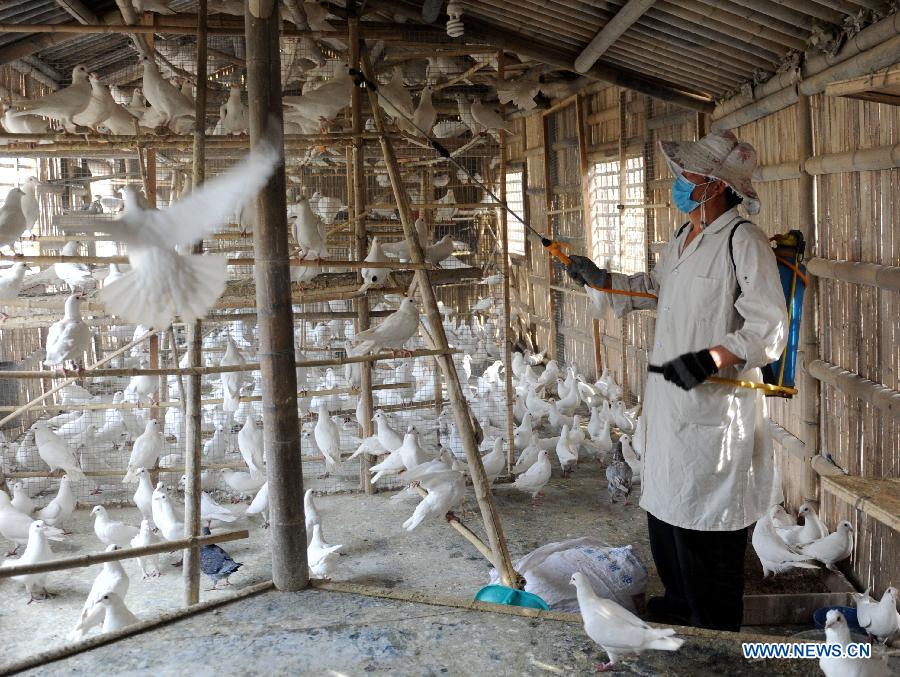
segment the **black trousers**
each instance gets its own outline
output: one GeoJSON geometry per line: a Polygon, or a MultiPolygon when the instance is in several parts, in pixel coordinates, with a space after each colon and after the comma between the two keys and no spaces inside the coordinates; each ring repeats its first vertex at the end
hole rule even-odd
{"type": "Polygon", "coordinates": [[[700,531],[681,528],[662,521],[648,513],[648,527],[651,552],[664,587],[667,604],[680,615],[689,617],[693,626],[730,631],[739,631],[743,614],[744,562],[748,532],[746,528],[736,531],[700,531]]]}

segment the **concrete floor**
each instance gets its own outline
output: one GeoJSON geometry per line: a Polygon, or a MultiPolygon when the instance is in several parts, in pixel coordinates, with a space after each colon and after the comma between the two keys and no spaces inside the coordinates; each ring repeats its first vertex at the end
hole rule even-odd
{"type": "MultiPolygon", "coordinates": [[[[585,671],[591,662],[605,659],[576,625],[526,619],[317,591],[292,595],[263,594],[141,636],[52,665],[50,671],[101,674],[184,674],[186,669],[209,675],[225,664],[235,674],[281,673],[356,674],[475,674],[490,670],[504,674],[538,674],[585,671]]],[[[391,501],[389,493],[370,496],[355,494],[317,497],[326,541],[346,546],[333,575],[333,580],[471,599],[488,578],[489,564],[442,520],[428,521],[410,534],[399,528],[416,503],[391,501]]],[[[636,506],[608,505],[602,466],[592,462],[581,466],[571,480],[552,479],[542,508],[531,508],[530,498],[506,485],[498,485],[496,499],[511,553],[516,559],[546,542],[593,535],[612,545],[632,544],[650,570],[649,595],[659,590],[647,544],[644,512],[636,506]]],[[[30,630],[0,644],[0,666],[40,651],[64,644],[100,566],[51,574],[48,587],[57,597],[28,605],[23,587],[11,581],[0,581],[0,628],[15,623],[30,630]]],[[[627,662],[636,674],[756,674],[734,654],[736,644],[690,641],[676,658],[659,654],[627,662]]],[[[172,556],[162,556],[162,577],[143,581],[135,561],[124,563],[132,581],[125,603],[142,620],[182,605],[181,571],[171,566],[172,556]]],[[[268,532],[255,523],[240,521],[231,526],[249,528],[250,540],[222,544],[243,567],[231,580],[237,588],[270,579],[268,532]]],[[[78,511],[69,541],[54,549],[61,556],[100,550],[88,512],[78,511]]],[[[113,517],[134,524],[139,522],[135,508],[111,509],[113,517]]],[[[788,674],[816,674],[814,661],[805,666],[790,666],[788,674]]],[[[476,512],[463,519],[479,533],[482,529],[476,512]]],[[[203,601],[226,593],[203,591],[203,601]]]]}

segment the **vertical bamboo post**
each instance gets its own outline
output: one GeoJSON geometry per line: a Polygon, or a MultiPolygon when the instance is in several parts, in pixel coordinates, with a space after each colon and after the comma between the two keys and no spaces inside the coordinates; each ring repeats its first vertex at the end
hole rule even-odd
{"type": "MultiPolygon", "coordinates": [[[[818,474],[811,465],[812,460],[818,453],[820,405],[820,382],[809,374],[807,365],[818,358],[817,284],[815,276],[808,276],[809,282],[807,288],[799,340],[798,359],[798,378],[797,386],[800,393],[801,419],[800,438],[804,444],[804,464],[801,487],[803,500],[816,503],[818,495],[818,474]]],[[[811,257],[816,248],[815,229],[814,177],[804,170],[805,161],[814,155],[811,111],[809,96],[801,95],[796,105],[798,152],[801,170],[798,193],[799,211],[798,225],[806,241],[806,256],[811,257]]]]}
{"type": "MultiPolygon", "coordinates": [[[[623,228],[626,215],[625,205],[627,196],[627,148],[626,134],[627,116],[627,91],[622,89],[619,93],[619,109],[618,113],[619,125],[618,151],[619,171],[619,217],[618,221],[619,225],[617,252],[620,266],[623,259],[623,228]]],[[[626,402],[630,392],[628,377],[628,321],[626,316],[621,321],[621,358],[622,400],[626,402]]]]}
{"type": "MultiPolygon", "coordinates": [[[[515,397],[515,391],[512,380],[512,328],[510,320],[511,316],[510,265],[507,199],[506,173],[507,169],[507,132],[500,129],[499,148],[499,195],[503,208],[499,209],[502,250],[502,269],[503,280],[502,285],[504,317],[503,331],[504,335],[504,347],[507,429],[507,470],[510,474],[515,459],[513,402],[515,397]]],[[[501,50],[498,54],[498,78],[503,81],[505,55],[501,50]]],[[[505,115],[505,105],[500,106],[501,115],[505,115]]]]}
{"type": "MultiPolygon", "coordinates": [[[[581,179],[582,215],[585,234],[586,250],[583,254],[593,259],[593,231],[591,219],[590,200],[588,145],[586,123],[584,95],[579,92],[575,101],[577,138],[581,179]]],[[[596,379],[601,375],[603,363],[602,354],[602,339],[599,319],[591,319],[596,379]]]]}
{"type": "MultiPolygon", "coordinates": [[[[363,130],[363,121],[361,91],[354,86],[351,92],[351,131],[355,135],[352,141],[351,152],[352,162],[348,165],[352,170],[352,198],[349,211],[355,230],[355,258],[362,261],[367,255],[368,245],[366,220],[362,217],[366,209],[366,186],[364,170],[364,143],[359,135],[363,130]]],[[[361,432],[363,439],[373,435],[372,419],[374,414],[374,406],[372,392],[372,364],[367,362],[359,365],[360,373],[360,396],[362,403],[364,424],[361,432]]],[[[354,1],[350,0],[347,5],[349,15],[349,62],[352,68],[360,68],[360,49],[359,18],[356,14],[354,1]]],[[[364,453],[360,459],[360,484],[366,494],[374,494],[377,488],[371,481],[371,474],[369,470],[373,464],[374,456],[364,453]]],[[[370,327],[370,310],[367,296],[362,296],[355,301],[357,314],[358,332],[370,327]]]]}
{"type": "MultiPolygon", "coordinates": [[[[551,241],[554,237],[552,226],[553,217],[550,213],[553,209],[553,190],[551,184],[551,173],[550,168],[551,150],[549,140],[549,115],[542,114],[542,123],[543,165],[546,220],[546,235],[551,241]]],[[[549,318],[549,344],[550,354],[553,359],[558,359],[558,352],[556,322],[556,304],[555,293],[550,287],[553,283],[553,258],[547,255],[547,286],[549,318]]]]}
{"type": "MultiPolygon", "coordinates": [[[[449,350],[447,338],[428,271],[423,268],[415,271],[415,276],[435,348],[446,352],[439,359],[450,402],[453,408],[456,424],[462,441],[475,493],[491,548],[503,585],[519,588],[521,582],[520,576],[514,570],[492,494],[490,484],[485,473],[475,436],[471,415],[454,365],[449,350]]],[[[410,262],[415,263],[424,263],[424,251],[418,239],[411,215],[408,197],[403,184],[399,166],[391,141],[387,138],[382,114],[374,92],[367,90],[388,174],[397,204],[404,233],[410,248],[410,262]]],[[[366,57],[362,61],[368,79],[374,79],[374,72],[366,57]]]]}
{"type": "MultiPolygon", "coordinates": [[[[286,208],[285,168],[283,162],[257,197],[254,234],[256,297],[260,330],[259,359],[263,388],[264,436],[270,512],[273,581],[277,589],[284,591],[300,590],[308,585],[307,547],[303,500],[303,483],[298,412],[286,208]]],[[[255,144],[271,124],[283,127],[280,51],[280,23],[278,7],[274,0],[255,0],[245,5],[246,62],[251,144],[255,144]]]]}
{"type": "MultiPolygon", "coordinates": [[[[185,429],[184,450],[186,482],[184,532],[185,537],[195,537],[200,535],[201,510],[201,376],[191,374],[187,379],[187,392],[181,393],[185,429]]],[[[193,136],[192,190],[198,188],[205,179],[205,152],[206,148],[205,121],[207,98],[207,0],[198,0],[197,17],[197,71],[195,105],[195,126],[193,136]]],[[[184,551],[183,569],[185,606],[199,603],[200,581],[200,549],[192,546],[184,551]]],[[[200,367],[202,346],[201,325],[199,320],[188,325],[188,359],[190,366],[200,367]]],[[[177,360],[177,347],[174,329],[170,327],[173,356],[177,360]]],[[[198,245],[194,246],[195,253],[202,248],[198,245]]]]}
{"type": "MultiPolygon", "coordinates": [[[[435,357],[432,377],[434,393],[434,405],[435,415],[439,417],[442,412],[444,404],[443,399],[443,391],[439,361],[435,357]]],[[[420,201],[424,203],[432,203],[434,199],[433,176],[433,168],[423,168],[420,174],[420,201]]],[[[421,207],[419,215],[426,224],[426,231],[432,239],[436,239],[433,227],[436,212],[433,208],[421,207]]],[[[440,427],[437,428],[438,441],[440,437],[440,427]]]]}
{"type": "MultiPolygon", "coordinates": [[[[157,206],[157,182],[156,151],[148,148],[145,157],[145,190],[146,198],[150,206],[154,208],[157,206]]],[[[159,340],[159,335],[158,331],[149,336],[149,367],[154,369],[160,367],[159,340]]],[[[157,458],[151,471],[151,480],[154,485],[159,481],[159,458],[157,458]]],[[[160,421],[161,410],[155,406],[151,406],[149,413],[150,420],[160,421]]],[[[160,392],[158,380],[156,395],[159,401],[160,392]]],[[[154,327],[158,330],[162,329],[154,327]]]]}

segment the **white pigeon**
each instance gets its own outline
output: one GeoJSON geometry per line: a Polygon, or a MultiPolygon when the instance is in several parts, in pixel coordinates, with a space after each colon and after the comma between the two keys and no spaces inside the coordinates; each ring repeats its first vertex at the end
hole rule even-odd
{"type": "Polygon", "coordinates": [[[600,597],[595,593],[586,577],[580,572],[576,572],[572,575],[570,583],[576,587],[577,599],[586,634],[607,652],[609,659],[608,663],[598,666],[599,671],[609,670],[623,654],[640,653],[645,650],[656,650],[677,651],[685,641],[674,636],[676,630],[669,628],[654,628],[614,601],[600,597]]]}
{"type": "Polygon", "coordinates": [[[42,420],[34,424],[35,436],[35,442],[37,446],[39,455],[49,467],[51,472],[58,469],[66,473],[70,480],[83,481],[87,478],[81,468],[77,455],[65,440],[52,432],[42,420]]]}
{"type": "Polygon", "coordinates": [[[34,176],[29,176],[22,185],[21,189],[24,194],[21,200],[21,206],[25,219],[26,229],[30,229],[34,227],[40,215],[39,204],[37,198],[37,186],[40,184],[34,176]]]}
{"type": "Polygon", "coordinates": [[[808,543],[825,537],[829,533],[827,528],[818,517],[811,505],[807,503],[803,503],[799,509],[798,514],[804,517],[804,524],[783,529],[777,530],[780,537],[789,545],[799,545],[808,543]]]}
{"type": "MultiPolygon", "coordinates": [[[[121,561],[114,560],[108,562],[104,562],[101,570],[94,580],[90,591],[85,601],[78,622],[72,632],[72,639],[77,640],[84,636],[92,627],[102,624],[103,619],[100,614],[91,614],[91,609],[102,597],[110,593],[114,593],[124,599],[129,588],[130,580],[122,565],[121,561]],[[87,621],[90,616],[92,622],[89,626],[87,621]]],[[[106,547],[106,552],[115,551],[119,547],[113,543],[106,547]]]]}
{"type": "Polygon", "coordinates": [[[398,310],[381,321],[378,325],[358,333],[352,339],[354,347],[350,352],[354,355],[362,355],[375,353],[384,348],[399,349],[418,331],[419,321],[419,313],[414,301],[410,298],[404,298],[398,310]]]}
{"type": "Polygon", "coordinates": [[[474,118],[471,108],[471,103],[464,94],[458,93],[456,97],[458,105],[458,111],[460,119],[465,126],[471,131],[473,135],[478,135],[484,131],[485,127],[474,118]]]}
{"type": "Polygon", "coordinates": [[[257,427],[258,416],[251,414],[246,419],[244,424],[238,434],[238,448],[244,461],[252,473],[263,473],[265,469],[264,458],[264,438],[263,431],[257,427]]]}
{"type": "Polygon", "coordinates": [[[798,551],[808,558],[817,560],[825,565],[830,570],[836,570],[835,563],[842,561],[851,555],[853,550],[853,538],[854,530],[850,522],[844,520],[839,523],[835,531],[827,536],[807,544],[798,546],[798,551]]]}
{"type": "Polygon", "coordinates": [[[217,503],[206,491],[201,491],[201,519],[209,523],[214,520],[228,523],[233,522],[237,519],[237,515],[227,508],[217,503]]]}
{"type": "Polygon", "coordinates": [[[116,103],[112,97],[107,86],[101,82],[98,73],[90,73],[89,78],[91,93],[88,104],[84,109],[72,117],[72,121],[77,125],[95,129],[110,116],[116,103]]]}
{"type": "Polygon", "coordinates": [[[379,410],[374,413],[373,420],[376,425],[376,436],[379,443],[384,449],[383,453],[389,453],[399,448],[403,441],[403,437],[395,430],[391,426],[387,416],[383,411],[379,410]]]}
{"type": "Polygon", "coordinates": [[[7,132],[15,134],[38,134],[47,133],[49,129],[49,123],[43,118],[33,115],[22,115],[16,116],[16,111],[9,105],[2,103],[0,107],[2,111],[2,126],[7,132]]]}
{"type": "Polygon", "coordinates": [[[125,187],[126,206],[119,219],[98,221],[71,229],[108,233],[110,237],[126,245],[131,269],[115,282],[103,286],[99,296],[110,312],[132,322],[160,329],[167,327],[176,315],[189,324],[206,314],[224,290],[227,274],[226,260],[223,256],[180,254],[174,247],[194,244],[226,222],[238,207],[251,201],[266,183],[281,159],[280,131],[271,123],[266,136],[247,157],[229,170],[209,180],[164,210],[148,209],[141,205],[133,188],[125,187]]]}
{"type": "Polygon", "coordinates": [[[852,641],[849,627],[843,614],[839,609],[832,608],[827,611],[825,627],[825,645],[838,644],[844,649],[840,655],[835,655],[830,652],[822,652],[819,659],[819,666],[825,677],[887,677],[891,674],[884,660],[873,657],[866,658],[848,657],[846,649],[852,641]]]}
{"type": "MultiPolygon", "coordinates": [[[[220,373],[223,392],[223,412],[236,412],[240,404],[241,391],[246,381],[246,373],[240,371],[220,373]]],[[[233,339],[229,334],[224,355],[220,362],[220,366],[235,366],[247,364],[233,339]]]]}
{"type": "Polygon", "coordinates": [[[471,105],[471,115],[478,124],[486,129],[501,129],[511,133],[515,132],[514,122],[510,121],[505,121],[501,115],[491,107],[482,103],[480,97],[476,97],[471,105]]]}
{"type": "Polygon", "coordinates": [[[151,419],[146,424],[144,432],[135,440],[127,467],[127,471],[121,483],[131,483],[137,481],[137,472],[139,468],[153,468],[163,451],[163,441],[159,431],[159,425],[157,420],[151,419]]]}
{"type": "Polygon", "coordinates": [[[887,588],[878,603],[868,595],[868,591],[860,594],[854,593],[855,604],[857,611],[857,619],[860,626],[872,637],[885,643],[900,632],[900,614],[897,610],[898,589],[892,586],[887,588]]]}
{"type": "Polygon", "coordinates": [[[312,539],[313,527],[319,525],[321,534],[321,519],[313,498],[313,490],[309,489],[305,492],[304,499],[304,507],[305,523],[308,546],[312,539]]]}
{"type": "Polygon", "coordinates": [[[640,475],[642,472],[642,459],[637,454],[632,444],[632,437],[626,434],[622,434],[619,439],[622,445],[622,455],[624,460],[631,467],[632,471],[635,475],[640,475]]]}
{"type": "MultiPolygon", "coordinates": [[[[95,284],[90,267],[85,264],[77,262],[58,262],[53,265],[53,269],[56,275],[65,282],[73,292],[77,290],[82,290],[87,286],[95,284]]],[[[75,241],[70,241],[65,244],[60,253],[63,256],[78,256],[79,243],[75,241]]]]}
{"type": "Polygon", "coordinates": [[[121,547],[125,547],[129,545],[131,540],[138,534],[139,530],[138,528],[110,518],[104,506],[98,505],[92,509],[91,514],[95,517],[94,526],[94,531],[98,538],[104,543],[108,545],[112,544],[121,547]]]}
{"type": "MultiPolygon", "coordinates": [[[[382,246],[383,252],[389,256],[398,258],[403,261],[408,261],[410,258],[410,249],[408,241],[404,239],[395,242],[385,243],[382,246]]],[[[428,243],[428,228],[424,220],[421,216],[416,219],[414,224],[415,230],[420,244],[424,250],[428,243]]]]}
{"type": "Polygon", "coordinates": [[[482,457],[482,464],[489,481],[492,482],[504,472],[507,466],[507,460],[504,452],[503,439],[498,437],[494,441],[493,446],[491,451],[482,457]]]}
{"type": "MultiPolygon", "coordinates": [[[[47,532],[48,528],[42,520],[35,520],[28,526],[27,546],[21,557],[17,560],[7,560],[3,562],[2,567],[36,564],[53,559],[53,553],[49,543],[47,532]]],[[[13,580],[24,585],[30,597],[29,603],[37,600],[48,599],[51,595],[46,588],[47,573],[39,574],[25,574],[11,577],[13,580]]]]}
{"type": "Polygon", "coordinates": [[[325,401],[320,401],[318,408],[318,415],[314,430],[314,438],[318,448],[325,458],[326,473],[331,471],[341,461],[340,440],[340,430],[331,418],[325,401]]]}
{"type": "Polygon", "coordinates": [[[176,118],[186,116],[193,116],[195,112],[194,102],[183,95],[180,90],[162,77],[153,58],[147,55],[141,55],[140,60],[143,66],[143,77],[142,90],[144,95],[154,110],[162,116],[161,124],[167,125],[176,118]]]}
{"type": "Polygon", "coordinates": [[[564,477],[569,475],[577,463],[578,459],[577,450],[574,451],[569,441],[569,426],[564,423],[555,447],[556,452],[564,477]]]}
{"type": "Polygon", "coordinates": [[[773,523],[776,529],[788,529],[797,526],[797,518],[787,512],[782,505],[778,505],[773,513],[772,518],[773,523]]]}
{"type": "Polygon", "coordinates": [[[766,514],[754,525],[751,543],[761,563],[765,578],[771,573],[777,574],[793,568],[819,568],[808,561],[813,557],[802,554],[795,548],[784,543],[778,535],[772,522],[772,516],[777,506],[772,506],[766,514]]]}
{"type": "Polygon", "coordinates": [[[321,532],[321,526],[315,523],[312,530],[312,535],[307,548],[307,558],[310,575],[317,578],[328,578],[333,570],[334,563],[337,559],[338,553],[343,546],[341,545],[329,545],[323,539],[321,532]]]}
{"type": "Polygon", "coordinates": [[[244,514],[249,516],[257,514],[263,514],[264,521],[263,528],[268,527],[269,520],[267,516],[269,508],[268,501],[268,482],[265,482],[257,492],[244,514]]]}
{"type": "Polygon", "coordinates": [[[18,239],[27,228],[25,215],[22,206],[24,193],[20,188],[14,187],[7,194],[6,200],[0,210],[0,246],[11,246],[14,241],[18,239]]]}
{"type": "Polygon", "coordinates": [[[66,474],[60,480],[59,488],[55,497],[51,500],[49,504],[37,512],[37,517],[42,520],[48,525],[53,527],[62,528],[69,519],[74,511],[77,501],[71,487],[71,481],[66,474]]]}
{"type": "Polygon", "coordinates": [[[83,367],[85,354],[90,351],[92,335],[90,328],[83,320],[80,313],[80,307],[83,297],[79,294],[71,294],[66,301],[63,318],[50,326],[47,333],[45,363],[49,365],[59,365],[66,371],[67,366],[75,371],[80,371],[83,367]]]}
{"type": "Polygon", "coordinates": [[[307,198],[301,197],[294,206],[293,235],[302,252],[301,259],[311,258],[319,261],[327,256],[327,247],[324,234],[324,227],[320,218],[312,209],[307,198]]]}
{"type": "Polygon", "coordinates": [[[428,517],[443,517],[463,502],[465,497],[466,487],[465,476],[460,472],[452,470],[431,474],[419,480],[419,485],[429,493],[417,506],[412,515],[402,525],[405,530],[412,531],[428,517]]]}
{"type": "Polygon", "coordinates": [[[98,131],[104,131],[112,135],[131,135],[135,133],[135,121],[138,119],[130,112],[128,108],[120,104],[114,102],[111,111],[107,118],[103,120],[98,131]]]}
{"type": "Polygon", "coordinates": [[[11,505],[25,515],[31,515],[35,509],[35,505],[33,499],[28,495],[24,482],[18,481],[11,484],[12,495],[11,505]]]}
{"type": "Polygon", "coordinates": [[[433,90],[429,85],[422,89],[417,107],[412,116],[413,128],[414,133],[419,136],[430,136],[437,118],[437,112],[432,102],[433,90]]]}
{"type": "Polygon", "coordinates": [[[222,121],[223,129],[226,134],[240,134],[247,133],[249,129],[249,120],[248,109],[241,99],[242,89],[238,86],[232,86],[229,93],[229,97],[225,104],[225,116],[222,121]]]}
{"type": "Polygon", "coordinates": [[[413,112],[413,103],[411,95],[404,85],[402,70],[400,66],[394,66],[392,78],[387,84],[378,87],[378,103],[390,117],[400,126],[401,121],[412,116],[413,112]]]}
{"type": "Polygon", "coordinates": [[[430,263],[436,266],[443,261],[451,256],[455,248],[455,245],[452,236],[448,233],[435,243],[425,248],[425,260],[430,263]]]}
{"type": "Polygon", "coordinates": [[[252,472],[234,471],[230,469],[223,469],[221,472],[223,479],[227,485],[241,496],[255,492],[265,483],[265,476],[252,472]]]}
{"type": "Polygon", "coordinates": [[[532,444],[534,438],[533,425],[533,415],[526,411],[521,420],[521,422],[514,430],[514,446],[517,450],[521,450],[532,444]]]}
{"type": "Polygon", "coordinates": [[[88,70],[82,63],[74,67],[72,73],[72,85],[51,93],[35,101],[29,102],[23,111],[15,111],[10,117],[15,118],[25,115],[46,117],[62,122],[67,131],[74,132],[75,128],[73,117],[84,110],[90,103],[92,91],[88,78],[88,70]]]}
{"type": "Polygon", "coordinates": [[[538,452],[536,461],[523,473],[518,476],[512,486],[521,491],[531,494],[532,498],[532,504],[534,505],[536,499],[543,496],[542,488],[549,482],[551,474],[551,466],[546,449],[542,449],[538,452]]]}
{"type": "Polygon", "coordinates": [[[403,458],[400,452],[400,446],[396,450],[392,451],[383,459],[378,463],[371,466],[369,470],[372,475],[371,481],[374,485],[383,477],[390,475],[396,475],[404,471],[406,467],[403,461],[403,458]]]}
{"type": "Polygon", "coordinates": [[[137,617],[128,609],[121,597],[114,592],[110,592],[99,599],[93,606],[84,622],[88,625],[94,625],[93,615],[103,616],[101,633],[105,634],[116,632],[139,622],[137,617]]]}
{"type": "Polygon", "coordinates": [[[522,451],[512,469],[513,474],[518,475],[525,472],[537,462],[538,455],[542,448],[537,440],[528,444],[522,451]]]}
{"type": "Polygon", "coordinates": [[[140,466],[134,471],[138,482],[138,487],[132,498],[133,502],[138,508],[144,520],[152,520],[152,499],[153,487],[149,470],[140,466]]]}
{"type": "Polygon", "coordinates": [[[165,485],[160,481],[154,490],[152,498],[152,511],[153,521],[165,540],[177,540],[184,537],[183,523],[176,513],[165,485]]]}
{"type": "MultiPolygon", "coordinates": [[[[363,283],[359,291],[364,291],[371,288],[380,288],[392,283],[390,276],[390,269],[384,268],[361,268],[361,275],[363,283]]],[[[383,250],[383,246],[379,237],[373,237],[369,252],[364,260],[367,262],[387,262],[390,260],[383,250]]]]}
{"type": "MultiPolygon", "coordinates": [[[[144,518],[141,523],[138,534],[132,539],[130,544],[132,548],[143,547],[155,544],[157,541],[152,534],[151,520],[144,518]]],[[[159,577],[160,573],[157,555],[147,555],[136,558],[144,579],[159,577]]]]}

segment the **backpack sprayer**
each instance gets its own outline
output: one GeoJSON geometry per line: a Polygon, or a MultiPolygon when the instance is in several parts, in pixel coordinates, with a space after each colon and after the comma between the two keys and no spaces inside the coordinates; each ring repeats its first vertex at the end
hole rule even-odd
{"type": "MultiPolygon", "coordinates": [[[[789,315],[788,341],[784,352],[778,360],[763,369],[764,383],[711,376],[706,382],[760,390],[767,396],[790,398],[797,392],[794,383],[797,349],[799,345],[799,329],[803,298],[807,280],[802,262],[805,243],[800,231],[791,231],[787,234],[775,236],[775,251],[789,315]]],[[[571,245],[550,239],[526,222],[460,162],[456,160],[448,149],[430,135],[430,131],[419,128],[410,116],[388,99],[383,97],[422,137],[437,154],[450,162],[467,175],[471,182],[480,188],[539,240],[548,253],[566,267],[572,261],[566,251],[571,245]]],[[[364,75],[360,69],[350,68],[349,72],[358,88],[364,85],[373,92],[378,92],[379,84],[364,75]]],[[[634,297],[656,299],[656,295],[644,292],[606,288],[595,285],[588,285],[600,292],[634,297]]]]}

